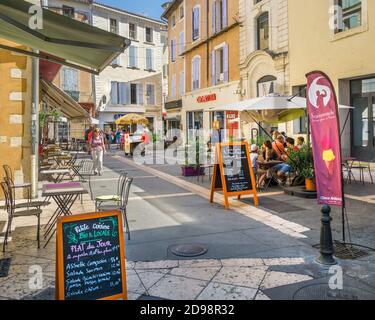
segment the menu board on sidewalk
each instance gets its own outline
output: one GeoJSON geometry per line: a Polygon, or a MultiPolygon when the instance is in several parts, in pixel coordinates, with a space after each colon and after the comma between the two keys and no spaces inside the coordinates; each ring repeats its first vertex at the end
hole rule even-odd
{"type": "Polygon", "coordinates": [[[225,208],[229,208],[228,196],[236,196],[240,199],[241,196],[251,194],[254,196],[254,202],[257,207],[258,203],[258,199],[256,189],[255,179],[251,164],[248,142],[240,142],[234,143],[222,143],[217,145],[216,150],[216,157],[212,181],[210,202],[213,202],[215,191],[223,191],[224,194],[225,208]]]}
{"type": "Polygon", "coordinates": [[[115,211],[68,216],[59,219],[57,227],[56,294],[57,300],[70,300],[127,299],[126,288],[126,272],[124,252],[124,244],[122,226],[122,217],[120,212],[115,211]]]}

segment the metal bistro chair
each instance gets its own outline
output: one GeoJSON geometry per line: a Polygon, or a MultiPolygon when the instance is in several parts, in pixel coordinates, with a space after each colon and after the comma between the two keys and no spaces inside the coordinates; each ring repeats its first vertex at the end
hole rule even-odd
{"type": "Polygon", "coordinates": [[[357,162],[358,163],[354,165],[354,160],[353,163],[350,169],[355,169],[359,171],[359,182],[363,184],[364,186],[365,182],[365,171],[368,171],[371,181],[371,184],[373,184],[373,179],[371,171],[371,167],[370,164],[367,164],[362,162],[358,160],[357,162]]]}
{"type": "Polygon", "coordinates": [[[13,205],[15,209],[24,209],[35,208],[39,209],[42,207],[47,206],[51,203],[50,202],[43,200],[45,201],[28,201],[24,203],[20,203],[16,204],[15,201],[16,200],[15,193],[15,189],[11,187],[11,182],[6,178],[4,178],[4,182],[7,184],[9,191],[11,194],[11,198],[13,202],[13,205]]]}
{"type": "Polygon", "coordinates": [[[9,188],[7,182],[1,182],[1,186],[5,197],[5,201],[7,209],[6,210],[8,214],[8,218],[6,230],[4,238],[3,247],[3,251],[4,253],[8,242],[8,237],[11,233],[11,227],[13,219],[18,217],[37,216],[37,238],[38,248],[40,248],[40,215],[42,214],[42,210],[40,208],[36,209],[29,210],[29,209],[21,211],[16,211],[16,207],[13,200],[12,195],[12,189],[9,188]]]}
{"type": "Polygon", "coordinates": [[[99,196],[95,197],[95,210],[99,210],[98,209],[103,203],[114,202],[118,204],[121,200],[121,191],[126,180],[127,174],[126,172],[122,172],[119,177],[118,179],[117,188],[117,193],[114,195],[99,196]]]}
{"type": "Polygon", "coordinates": [[[5,174],[6,179],[10,182],[10,185],[12,189],[26,189],[28,194],[28,202],[30,202],[31,198],[31,187],[32,187],[31,183],[29,183],[15,184],[14,181],[13,173],[11,169],[8,165],[3,165],[3,167],[5,174]]]}
{"type": "Polygon", "coordinates": [[[130,188],[133,181],[133,178],[126,178],[124,183],[123,184],[121,192],[121,200],[119,204],[117,205],[103,205],[98,208],[99,211],[107,211],[120,210],[122,213],[126,229],[126,233],[128,234],[128,240],[130,240],[130,231],[127,216],[127,208],[128,200],[130,192],[130,188]]]}
{"type": "MultiPolygon", "coordinates": [[[[94,175],[93,172],[94,163],[93,160],[82,160],[79,165],[78,174],[81,182],[83,183],[88,182],[89,186],[90,194],[91,199],[93,200],[93,196],[91,184],[91,177],[94,175]]],[[[81,203],[83,203],[83,196],[81,196],[81,203]]]]}

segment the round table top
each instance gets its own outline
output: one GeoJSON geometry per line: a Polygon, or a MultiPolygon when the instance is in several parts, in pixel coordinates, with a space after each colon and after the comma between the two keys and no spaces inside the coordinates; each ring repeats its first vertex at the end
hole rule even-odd
{"type": "Polygon", "coordinates": [[[283,161],[275,160],[271,160],[269,161],[257,161],[257,163],[261,166],[273,167],[279,164],[285,163],[283,161]]]}

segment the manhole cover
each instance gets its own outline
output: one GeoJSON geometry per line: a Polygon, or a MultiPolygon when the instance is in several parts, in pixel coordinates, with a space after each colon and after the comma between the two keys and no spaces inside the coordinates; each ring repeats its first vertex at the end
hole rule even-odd
{"type": "Polygon", "coordinates": [[[194,257],[199,256],[205,254],[208,250],[205,245],[197,244],[183,244],[179,245],[175,245],[170,247],[170,251],[175,255],[185,257],[194,257]]]}
{"type": "Polygon", "coordinates": [[[363,289],[349,286],[345,286],[344,290],[333,290],[329,288],[327,284],[314,284],[304,287],[300,288],[293,296],[293,300],[373,300],[375,296],[375,293],[372,293],[363,289]]]}

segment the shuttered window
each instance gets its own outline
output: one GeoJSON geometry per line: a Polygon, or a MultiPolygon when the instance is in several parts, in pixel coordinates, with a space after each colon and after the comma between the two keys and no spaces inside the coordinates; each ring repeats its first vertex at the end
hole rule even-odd
{"type": "Polygon", "coordinates": [[[185,41],[184,32],[181,32],[179,35],[179,54],[182,54],[184,52],[185,48],[185,41]]]}
{"type": "Polygon", "coordinates": [[[123,105],[130,104],[130,83],[124,82],[111,82],[111,103],[114,104],[119,104],[123,105]]]}
{"type": "Polygon", "coordinates": [[[171,42],[171,60],[172,62],[176,61],[176,54],[177,56],[176,49],[176,39],[172,39],[171,42]]]}
{"type": "Polygon", "coordinates": [[[194,57],[192,61],[192,90],[196,90],[200,88],[200,70],[201,60],[199,56],[195,57],[194,57]]]}
{"type": "Polygon", "coordinates": [[[228,26],[228,13],[227,9],[228,5],[227,6],[228,2],[227,0],[214,0],[212,3],[212,19],[211,17],[212,25],[212,33],[214,34],[222,30],[228,26]]]}
{"type": "Polygon", "coordinates": [[[215,50],[212,51],[211,56],[211,82],[213,86],[221,83],[225,83],[229,81],[229,48],[227,44],[224,45],[224,46],[219,49],[215,50]]]}
{"type": "Polygon", "coordinates": [[[63,68],[63,90],[66,91],[78,91],[78,71],[75,69],[67,68],[63,68]]]}
{"type": "Polygon", "coordinates": [[[129,51],[129,67],[134,68],[138,68],[138,48],[134,46],[130,46],[129,51]]]}
{"type": "Polygon", "coordinates": [[[185,92],[185,74],[183,71],[180,73],[179,86],[179,95],[182,97],[185,92]]]}
{"type": "Polygon", "coordinates": [[[193,7],[192,22],[192,33],[193,41],[194,41],[198,39],[200,35],[200,9],[199,7],[195,7],[194,9],[193,7]]]}
{"type": "Polygon", "coordinates": [[[172,77],[171,92],[172,90],[171,94],[173,99],[177,98],[176,97],[176,75],[175,73],[172,77]]]}
{"type": "Polygon", "coordinates": [[[146,88],[147,102],[148,105],[155,105],[155,86],[152,84],[147,84],[146,88]]]}
{"type": "Polygon", "coordinates": [[[152,70],[154,69],[153,56],[153,49],[149,48],[147,48],[146,51],[146,69],[148,70],[152,70]]]}

